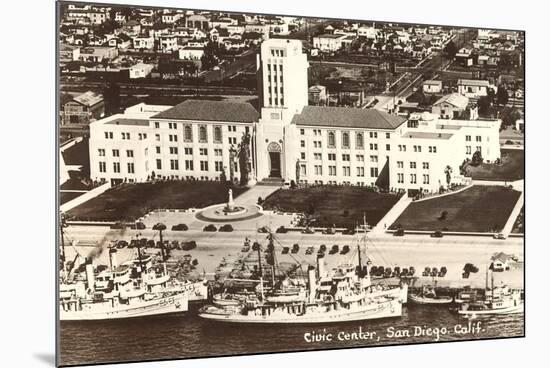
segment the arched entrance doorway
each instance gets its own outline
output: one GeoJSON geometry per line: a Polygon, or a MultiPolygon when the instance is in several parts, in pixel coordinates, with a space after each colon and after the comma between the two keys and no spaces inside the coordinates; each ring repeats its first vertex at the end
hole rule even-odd
{"type": "Polygon", "coordinates": [[[276,142],[272,142],[268,144],[267,150],[269,155],[270,171],[269,177],[281,178],[281,145],[276,142]]]}

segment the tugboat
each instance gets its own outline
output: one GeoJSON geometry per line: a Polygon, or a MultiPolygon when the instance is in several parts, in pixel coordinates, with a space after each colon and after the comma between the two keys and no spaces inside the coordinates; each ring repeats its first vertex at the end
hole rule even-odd
{"type": "Polygon", "coordinates": [[[61,321],[73,321],[96,320],[131,318],[172,313],[184,312],[188,310],[189,292],[181,286],[170,282],[170,277],[167,273],[165,263],[159,273],[159,267],[154,267],[150,256],[143,257],[138,248],[138,259],[118,265],[116,261],[116,249],[110,247],[109,252],[110,268],[101,272],[96,276],[91,258],[85,258],[83,265],[85,269],[85,279],[69,280],[75,263],[80,256],[78,253],[69,268],[63,272],[59,293],[59,315],[61,321]]]}
{"type": "Polygon", "coordinates": [[[410,293],[407,298],[412,302],[416,304],[435,305],[445,305],[453,303],[453,298],[449,296],[443,296],[437,295],[435,289],[435,285],[423,285],[422,290],[418,293],[410,293]]]}
{"type": "Polygon", "coordinates": [[[512,289],[508,285],[494,286],[494,278],[491,274],[491,286],[485,288],[485,296],[482,298],[476,298],[470,301],[465,301],[460,304],[458,310],[459,315],[474,317],[480,315],[513,314],[524,312],[524,304],[521,298],[521,291],[512,289]]]}

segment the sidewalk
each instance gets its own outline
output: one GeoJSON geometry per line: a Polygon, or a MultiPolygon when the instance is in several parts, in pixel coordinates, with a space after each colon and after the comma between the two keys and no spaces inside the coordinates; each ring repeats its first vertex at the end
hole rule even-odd
{"type": "Polygon", "coordinates": [[[502,230],[502,234],[507,238],[510,234],[513,228],[513,226],[524,204],[524,193],[522,192],[519,198],[508,219],[505,225],[502,230]]]}
{"type": "Polygon", "coordinates": [[[412,202],[412,198],[408,197],[405,193],[400,199],[380,221],[376,225],[369,234],[384,234],[386,229],[395,222],[395,221],[408,206],[412,202]]]}
{"type": "Polygon", "coordinates": [[[275,186],[265,185],[256,185],[234,199],[235,204],[240,205],[256,205],[259,196],[264,199],[271,194],[277,190],[282,186],[280,184],[275,186]]]}

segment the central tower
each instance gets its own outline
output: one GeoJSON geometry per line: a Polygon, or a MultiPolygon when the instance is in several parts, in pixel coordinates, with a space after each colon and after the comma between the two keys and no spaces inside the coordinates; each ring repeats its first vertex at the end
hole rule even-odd
{"type": "Polygon", "coordinates": [[[300,113],[303,107],[308,104],[308,65],[307,56],[303,53],[301,40],[270,39],[263,42],[257,58],[257,73],[259,100],[261,109],[261,117],[256,127],[257,157],[257,171],[256,175],[259,180],[269,177],[287,179],[295,169],[292,153],[294,149],[295,139],[290,139],[288,128],[295,114],[300,113]]]}

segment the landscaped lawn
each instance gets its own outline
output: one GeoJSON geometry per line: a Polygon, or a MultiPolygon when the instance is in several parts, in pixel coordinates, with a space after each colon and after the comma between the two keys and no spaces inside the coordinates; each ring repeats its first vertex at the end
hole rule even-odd
{"type": "Polygon", "coordinates": [[[503,186],[474,186],[459,193],[411,203],[389,229],[396,229],[400,224],[404,230],[423,230],[432,231],[439,230],[467,232],[493,232],[500,231],[504,226],[521,193],[503,186]],[[447,211],[446,219],[441,219],[442,211],[447,211]]]}
{"type": "MultiPolygon", "coordinates": [[[[227,201],[228,194],[227,185],[220,182],[198,181],[169,181],[165,182],[125,184],[111,189],[67,212],[68,218],[88,221],[132,221],[155,209],[185,209],[194,207],[199,208],[227,201]]],[[[234,198],[244,192],[246,188],[235,187],[233,191],[234,198]]]]}
{"type": "Polygon", "coordinates": [[[525,178],[524,177],[524,151],[516,149],[501,149],[501,158],[502,162],[500,165],[483,163],[477,167],[469,166],[467,168],[466,176],[470,176],[475,180],[513,181],[525,178]]]}
{"type": "Polygon", "coordinates": [[[313,212],[312,216],[317,220],[311,225],[322,227],[335,225],[337,227],[348,227],[363,223],[363,215],[365,215],[367,223],[373,226],[377,224],[380,220],[393,206],[399,199],[399,195],[378,193],[365,187],[345,186],[319,186],[307,188],[279,190],[268,197],[263,204],[263,208],[272,210],[276,209],[287,212],[306,213],[313,212]]]}

